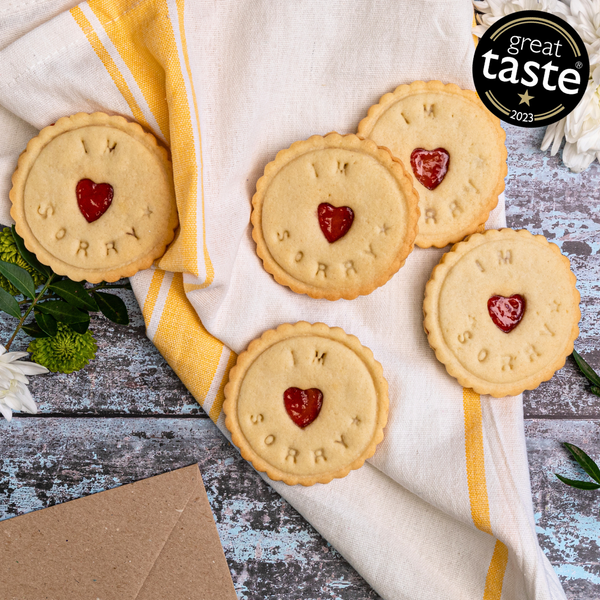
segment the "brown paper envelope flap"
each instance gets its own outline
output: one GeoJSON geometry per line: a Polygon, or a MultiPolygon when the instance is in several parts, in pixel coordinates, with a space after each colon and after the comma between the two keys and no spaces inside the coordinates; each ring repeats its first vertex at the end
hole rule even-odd
{"type": "Polygon", "coordinates": [[[198,484],[201,480],[197,464],[185,468],[15,518],[0,524],[0,588],[4,599],[33,600],[81,600],[85,598],[108,600],[134,600],[140,590],[193,494],[198,494],[198,484]]]}
{"type": "Polygon", "coordinates": [[[80,600],[82,591],[93,587],[95,595],[103,600],[134,600],[180,515],[197,485],[199,469],[195,466],[155,477],[9,520],[0,526],[0,589],[14,592],[14,597],[23,600],[46,598],[65,600],[80,600]],[[27,593],[21,588],[20,584],[27,584],[27,593]]]}
{"type": "Polygon", "coordinates": [[[170,598],[181,600],[238,600],[236,595],[215,524],[214,519],[202,481],[198,479],[198,484],[179,520],[175,525],[167,542],[155,563],[136,600],[163,600],[170,598]]]}

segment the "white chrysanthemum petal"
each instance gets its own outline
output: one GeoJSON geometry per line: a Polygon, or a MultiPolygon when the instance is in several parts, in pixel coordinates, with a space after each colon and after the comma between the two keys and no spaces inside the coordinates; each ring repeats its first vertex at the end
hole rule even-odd
{"type": "Polygon", "coordinates": [[[22,407],[21,410],[31,414],[37,414],[37,407],[27,389],[27,395],[22,395],[21,398],[22,407]]]}
{"type": "MultiPolygon", "coordinates": [[[[551,145],[551,154],[554,155],[559,149],[563,136],[566,142],[563,152],[563,163],[573,171],[578,173],[587,168],[600,154],[600,49],[590,54],[590,76],[586,90],[581,100],[572,112],[560,121],[548,127],[541,144],[541,149],[545,152],[551,145]]],[[[595,2],[600,11],[600,0],[574,0],[571,4],[571,8],[578,11],[578,14],[589,14],[589,2],[595,2]]],[[[600,32],[600,12],[595,17],[595,22],[600,32]]]]}
{"type": "Polygon", "coordinates": [[[577,141],[577,148],[578,152],[590,152],[594,153],[595,152],[600,151],[600,125],[592,130],[582,135],[577,141]]]}
{"type": "MultiPolygon", "coordinates": [[[[477,21],[481,27],[488,28],[501,18],[507,15],[524,10],[536,10],[559,15],[563,17],[570,15],[570,10],[568,4],[559,0],[490,0],[487,2],[473,0],[473,5],[477,12],[477,21]]],[[[480,36],[483,34],[479,28],[474,34],[480,36]]]]}
{"type": "Polygon", "coordinates": [[[12,352],[0,355],[0,362],[9,363],[13,362],[20,359],[28,356],[28,352],[12,352]]]}
{"type": "Polygon", "coordinates": [[[566,131],[567,133],[579,131],[583,127],[583,123],[589,110],[591,102],[593,101],[594,90],[591,83],[590,83],[580,102],[577,105],[573,111],[566,117],[567,123],[566,131]]]}
{"type": "Polygon", "coordinates": [[[5,348],[0,345],[0,412],[8,421],[12,420],[12,411],[24,411],[33,414],[37,413],[37,408],[27,385],[29,381],[26,375],[35,375],[48,372],[48,368],[29,362],[18,362],[29,355],[25,352],[6,352],[5,348]]]}
{"type": "Polygon", "coordinates": [[[0,364],[0,388],[2,382],[6,382],[9,385],[10,381],[13,377],[13,373],[8,367],[1,363],[0,364]]]}
{"type": "Polygon", "coordinates": [[[27,378],[18,370],[6,369],[9,371],[11,379],[14,380],[18,381],[24,384],[28,384],[29,382],[27,378]]]}
{"type": "Polygon", "coordinates": [[[551,154],[553,157],[558,151],[564,137],[565,119],[563,119],[547,127],[541,146],[541,151],[546,151],[552,143],[551,154]]]}
{"type": "Polygon", "coordinates": [[[488,28],[487,26],[483,25],[480,24],[472,28],[472,34],[480,38],[485,32],[488,28]]]}
{"type": "Polygon", "coordinates": [[[10,408],[8,408],[0,399],[0,413],[4,416],[6,420],[10,422],[12,419],[12,412],[10,408]]]}
{"type": "Polygon", "coordinates": [[[565,126],[565,119],[563,119],[553,125],[556,125],[555,134],[555,139],[552,145],[551,151],[551,155],[556,155],[560,148],[562,142],[564,138],[565,126]]]}
{"type": "Polygon", "coordinates": [[[569,24],[575,28],[580,35],[590,53],[598,49],[600,45],[600,0],[571,0],[570,7],[570,14],[566,15],[565,18],[569,24]]]}
{"type": "Polygon", "coordinates": [[[18,411],[21,410],[22,404],[21,400],[17,396],[13,394],[7,394],[3,399],[4,404],[14,411],[18,411]]]}
{"type": "Polygon", "coordinates": [[[50,371],[45,367],[36,363],[30,362],[25,363],[21,363],[19,366],[21,372],[25,375],[34,375],[47,373],[50,371]]]}
{"type": "Polygon", "coordinates": [[[31,400],[33,400],[33,398],[30,392],[28,387],[25,385],[20,385],[20,389],[23,396],[31,400]]]}
{"type": "Polygon", "coordinates": [[[567,142],[564,148],[562,158],[565,165],[571,169],[574,173],[579,173],[587,168],[596,157],[594,153],[578,153],[577,151],[576,144],[574,144],[567,142]]]}
{"type": "Polygon", "coordinates": [[[36,363],[30,362],[21,362],[19,363],[0,363],[0,369],[4,368],[4,369],[12,374],[12,376],[17,377],[25,383],[29,382],[21,376],[26,375],[32,375],[45,373],[49,372],[47,368],[36,363]]]}
{"type": "Polygon", "coordinates": [[[568,5],[563,2],[557,2],[552,11],[553,13],[554,14],[559,15],[564,18],[565,17],[569,15],[570,15],[570,9],[568,5]]]}

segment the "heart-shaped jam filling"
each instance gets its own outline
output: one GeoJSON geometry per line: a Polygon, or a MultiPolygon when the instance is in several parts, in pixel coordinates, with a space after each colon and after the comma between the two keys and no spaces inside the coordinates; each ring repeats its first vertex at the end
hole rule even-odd
{"type": "Polygon", "coordinates": [[[101,217],[110,206],[113,199],[114,193],[113,187],[107,183],[95,183],[89,179],[81,179],[76,186],[76,195],[79,208],[86,220],[90,223],[95,221],[101,217]]]}
{"type": "Polygon", "coordinates": [[[329,243],[333,243],[345,235],[349,230],[352,225],[354,218],[354,211],[349,207],[345,206],[339,207],[335,207],[328,203],[321,203],[318,207],[318,218],[320,227],[324,235],[329,243]]]}
{"type": "Polygon", "coordinates": [[[430,190],[435,189],[443,180],[449,168],[450,157],[448,152],[444,149],[440,148],[430,151],[420,148],[415,148],[412,153],[410,159],[412,169],[417,180],[425,187],[430,190]]]}
{"type": "Polygon", "coordinates": [[[318,416],[322,407],[323,399],[323,394],[319,389],[315,388],[304,390],[294,387],[290,387],[284,393],[284,403],[287,413],[295,424],[300,428],[304,428],[311,424],[318,416]]]}
{"type": "Polygon", "coordinates": [[[499,295],[492,296],[487,303],[489,315],[496,326],[503,332],[508,333],[514,329],[521,321],[525,313],[526,303],[524,297],[516,293],[510,297],[506,297],[499,295]]]}

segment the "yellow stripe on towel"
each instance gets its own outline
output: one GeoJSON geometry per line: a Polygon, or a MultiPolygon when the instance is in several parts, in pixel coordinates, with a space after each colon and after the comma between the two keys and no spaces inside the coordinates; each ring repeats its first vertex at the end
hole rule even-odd
{"type": "Polygon", "coordinates": [[[157,302],[160,290],[165,274],[163,270],[156,269],[153,273],[149,289],[144,300],[142,311],[147,328],[148,327],[152,318],[155,306],[157,302]]]}
{"type": "Polygon", "coordinates": [[[135,119],[146,128],[150,129],[148,124],[140,108],[118,68],[91,25],[79,7],[74,7],[69,11],[86,36],[93,49],[105,67],[119,91],[126,101],[135,119]]]}
{"type": "MultiPolygon", "coordinates": [[[[177,0],[178,20],[179,30],[182,47],[188,78],[190,84],[193,100],[196,122],[199,138],[199,153],[202,215],[203,241],[203,248],[205,261],[206,279],[202,285],[193,284],[193,289],[202,289],[210,286],[214,279],[214,269],[207,249],[206,238],[205,203],[204,194],[204,169],[202,149],[202,139],[198,105],[193,81],[186,40],[184,18],[184,12],[185,0],[177,0]]],[[[190,291],[189,286],[185,286],[186,291],[190,291]]]]}
{"type": "Polygon", "coordinates": [[[466,466],[472,518],[475,525],[478,529],[492,535],[489,512],[489,505],[485,472],[483,440],[482,413],[481,409],[480,396],[470,389],[463,388],[463,398],[465,429],[466,466]]]}
{"type": "MultiPolygon", "coordinates": [[[[197,156],[195,134],[190,107],[196,100],[189,97],[180,59],[175,30],[166,0],[145,1],[133,0],[90,0],[89,6],[102,25],[121,58],[129,70],[171,148],[176,196],[181,229],[178,237],[158,263],[159,268],[174,272],[187,272],[199,277],[198,252],[197,202],[199,177],[198,168],[201,158],[197,156]]],[[[215,277],[203,232],[205,282],[208,286],[215,277]]],[[[184,38],[179,38],[185,58],[187,51],[184,38]]],[[[194,96],[191,79],[188,71],[188,82],[194,96]]],[[[198,118],[196,124],[199,132],[198,118]]]]}
{"type": "Polygon", "coordinates": [[[503,582],[508,561],[508,550],[505,544],[497,539],[486,579],[483,600],[501,600],[503,582]]]}
{"type": "MultiPolygon", "coordinates": [[[[146,326],[150,325],[165,278],[165,270],[175,272],[161,312],[153,342],[167,361],[200,404],[206,399],[217,370],[225,345],[208,333],[185,295],[181,270],[198,275],[196,211],[198,176],[192,116],[173,27],[166,2],[162,0],[140,2],[136,0],[90,0],[89,6],[102,25],[121,58],[130,72],[166,139],[170,140],[170,126],[173,130],[171,144],[174,160],[174,176],[181,230],[177,240],[159,263],[160,269],[155,270],[142,308],[146,326]]],[[[135,119],[149,129],[148,123],[115,62],[81,9],[77,7],[70,11],[130,107],[135,119]]],[[[197,127],[199,132],[199,116],[185,39],[182,2],[178,0],[179,32],[193,99],[197,127]]],[[[221,414],[224,387],[236,358],[235,352],[230,354],[225,371],[210,410],[211,417],[215,422],[221,414]]],[[[204,253],[207,278],[205,284],[209,286],[215,275],[204,240],[204,253]]],[[[199,141],[201,166],[201,145],[199,141]]]]}
{"type": "Polygon", "coordinates": [[[213,337],[203,326],[197,314],[187,298],[183,288],[183,275],[175,272],[153,341],[163,356],[198,402],[202,405],[206,398],[216,373],[224,346],[222,342],[213,337]]]}
{"type": "MultiPolygon", "coordinates": [[[[486,477],[483,438],[483,422],[480,395],[469,389],[463,387],[463,399],[465,434],[465,444],[467,477],[472,519],[475,526],[480,530],[492,535],[486,477]]],[[[502,586],[508,560],[508,548],[497,539],[486,579],[483,600],[501,600],[502,586]]]]}
{"type": "Polygon", "coordinates": [[[165,100],[166,94],[165,71],[149,50],[144,41],[145,32],[150,26],[150,21],[153,17],[152,11],[146,10],[147,3],[141,3],[137,0],[91,0],[87,3],[96,16],[135,80],[147,103],[165,139],[169,142],[169,119],[168,108],[165,100]]]}

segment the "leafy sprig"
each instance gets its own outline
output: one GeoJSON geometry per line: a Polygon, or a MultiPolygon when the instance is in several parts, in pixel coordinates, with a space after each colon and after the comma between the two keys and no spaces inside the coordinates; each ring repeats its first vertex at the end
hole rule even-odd
{"type": "Polygon", "coordinates": [[[45,338],[56,338],[60,335],[64,340],[67,329],[82,336],[88,332],[90,321],[90,313],[101,313],[110,320],[118,324],[126,325],[130,322],[125,303],[117,296],[106,292],[117,289],[131,289],[129,283],[111,284],[104,282],[94,285],[87,285],[56,274],[47,266],[39,262],[35,255],[28,250],[14,227],[1,230],[2,244],[0,248],[0,310],[18,320],[15,330],[5,344],[5,349],[9,350],[17,335],[21,330],[31,337],[38,339],[45,338]]]}
{"type": "MultiPolygon", "coordinates": [[[[575,488],[585,490],[595,490],[600,489],[600,469],[596,463],[580,448],[572,444],[564,442],[563,444],[569,451],[584,471],[594,482],[569,479],[555,473],[556,477],[564,483],[575,488]]],[[[595,395],[600,396],[600,377],[578,352],[574,350],[572,356],[581,372],[591,384],[589,391],[595,395]]]]}
{"type": "Polygon", "coordinates": [[[582,373],[588,380],[592,384],[589,391],[597,396],[600,396],[600,377],[594,370],[581,356],[578,352],[574,350],[572,355],[579,369],[582,373]]]}
{"type": "Polygon", "coordinates": [[[555,474],[558,479],[569,486],[584,490],[595,490],[600,488],[600,469],[596,463],[580,448],[574,445],[565,442],[563,445],[568,449],[577,462],[585,472],[595,482],[591,482],[580,480],[575,480],[566,478],[556,473],[555,474]]]}

